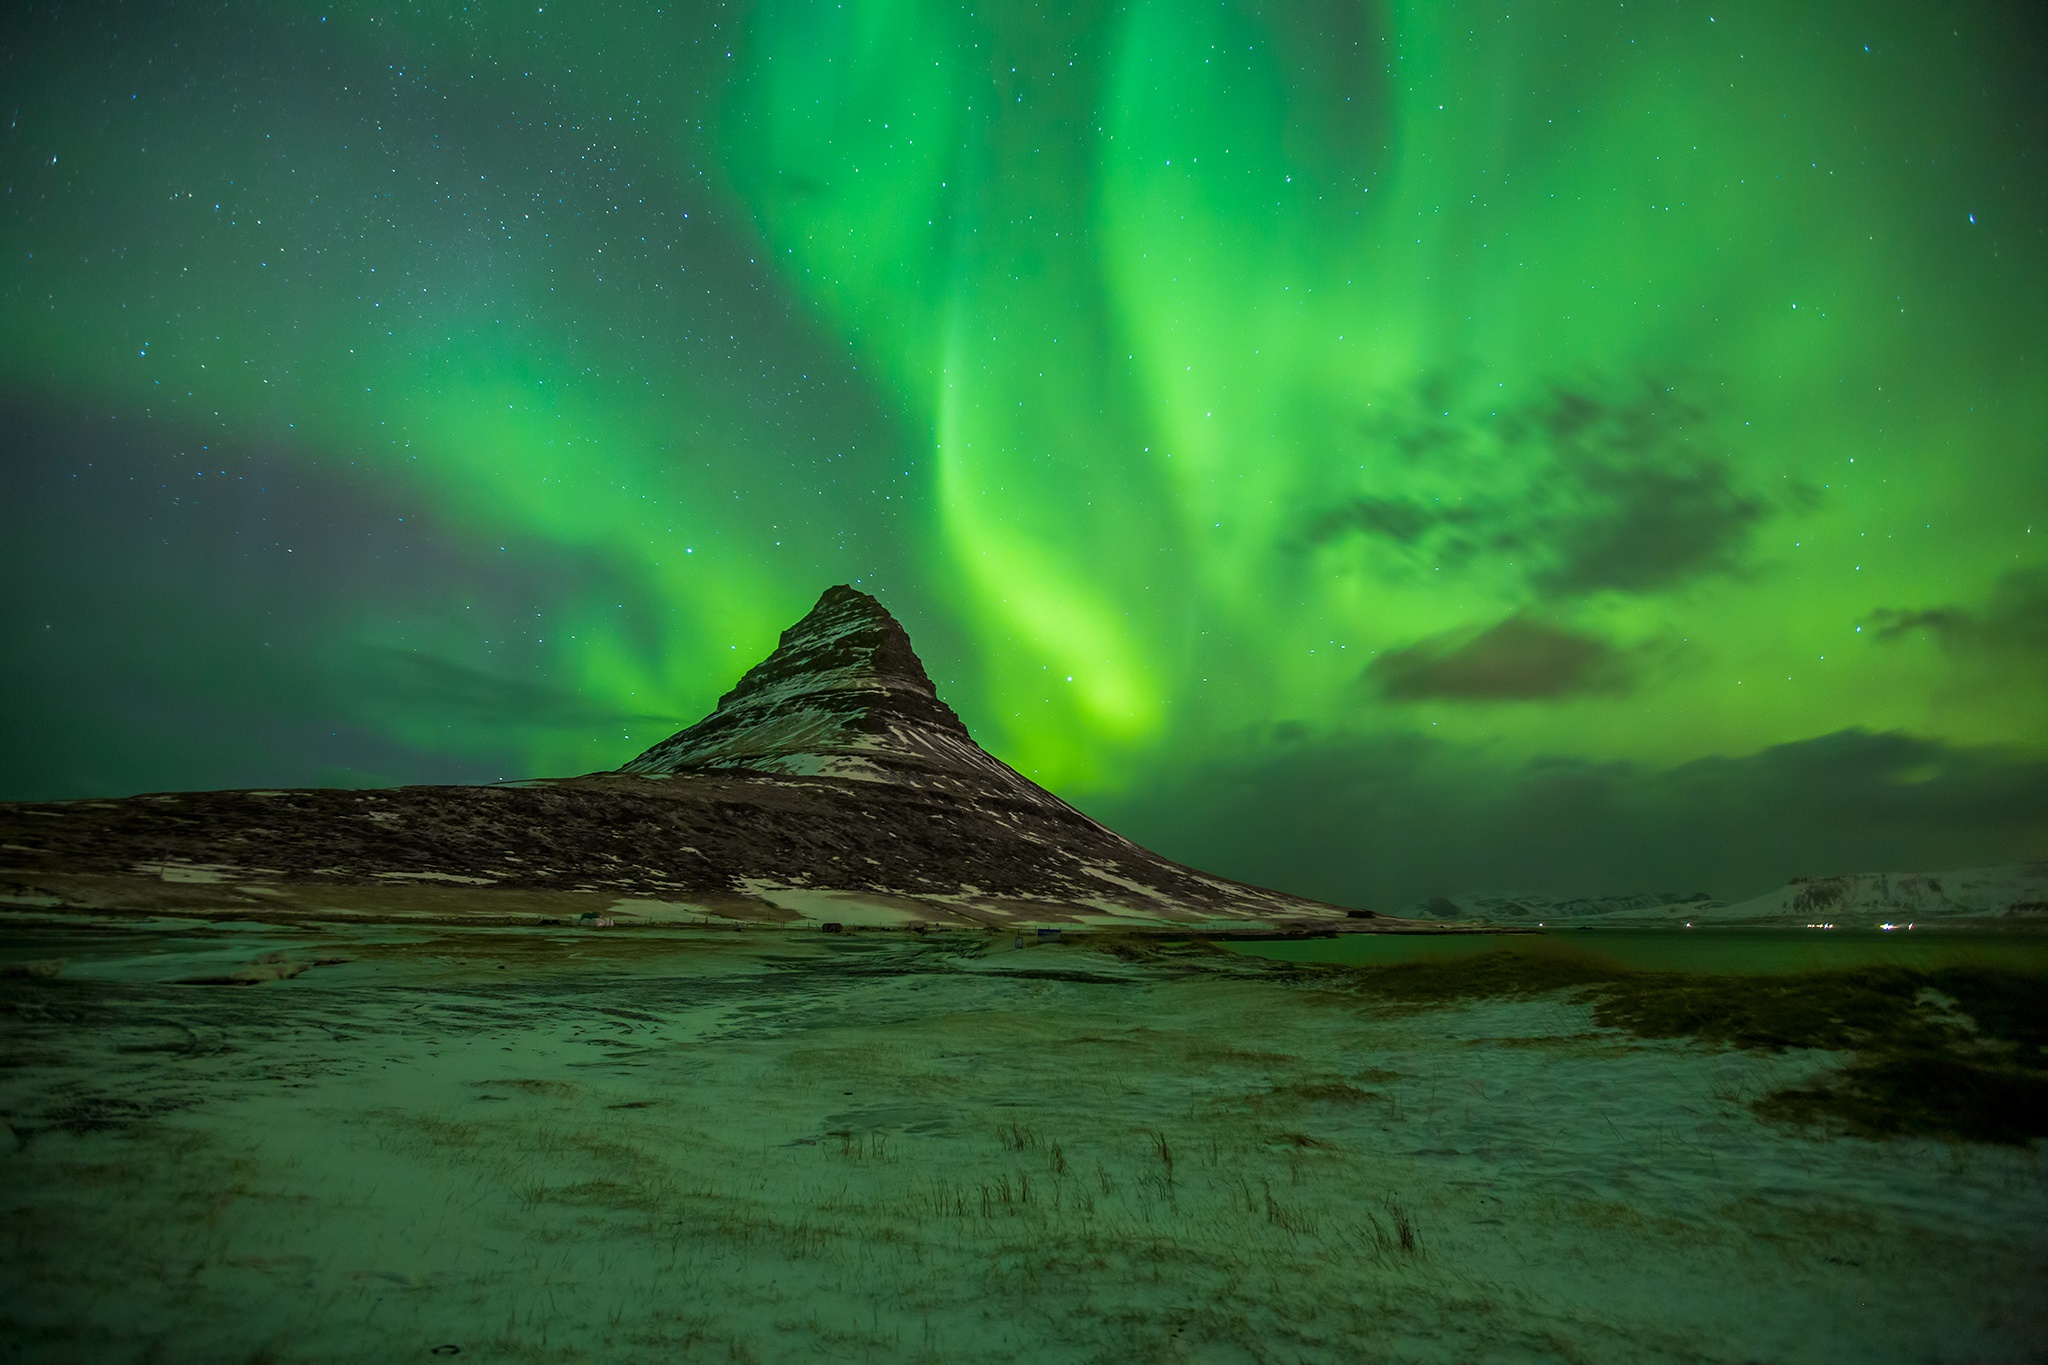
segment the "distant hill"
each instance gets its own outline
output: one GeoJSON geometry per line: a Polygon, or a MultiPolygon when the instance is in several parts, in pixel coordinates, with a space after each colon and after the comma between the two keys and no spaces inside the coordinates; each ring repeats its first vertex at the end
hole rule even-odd
{"type": "Polygon", "coordinates": [[[1595,897],[1559,897],[1533,893],[1476,893],[1418,901],[1402,910],[1402,917],[1455,923],[1556,927],[1602,925],[1621,927],[1683,924],[1712,925],[1876,927],[1885,923],[2048,923],[2048,862],[2037,861],[1935,873],[1872,872],[1796,878],[1779,889],[1736,903],[1719,902],[1701,893],[1654,892],[1595,897]]]}

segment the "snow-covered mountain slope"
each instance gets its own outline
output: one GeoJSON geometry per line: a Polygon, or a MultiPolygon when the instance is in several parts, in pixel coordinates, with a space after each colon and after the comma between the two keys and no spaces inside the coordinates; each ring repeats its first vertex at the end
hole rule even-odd
{"type": "Polygon", "coordinates": [[[1669,911],[1690,910],[1702,905],[1716,904],[1702,892],[1689,896],[1672,891],[1572,897],[1533,892],[1478,892],[1428,898],[1401,909],[1401,916],[1447,923],[1494,924],[1521,927],[1550,927],[1615,921],[1630,917],[1663,916],[1669,911]]]}
{"type": "Polygon", "coordinates": [[[2029,862],[1933,873],[1859,873],[1798,879],[1765,895],[1715,909],[1707,915],[1708,922],[1832,923],[1849,927],[1888,922],[2027,921],[2048,923],[2048,862],[2029,862]]]}

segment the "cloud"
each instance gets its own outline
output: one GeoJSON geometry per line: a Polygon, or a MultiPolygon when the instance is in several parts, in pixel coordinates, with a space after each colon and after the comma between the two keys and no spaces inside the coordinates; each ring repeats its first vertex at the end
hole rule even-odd
{"type": "Polygon", "coordinates": [[[1447,512],[1429,509],[1410,502],[1376,498],[1360,498],[1323,514],[1311,524],[1306,538],[1313,544],[1326,544],[1353,532],[1379,536],[1403,545],[1411,545],[1436,526],[1471,518],[1467,509],[1455,508],[1447,512]]]}
{"type": "Polygon", "coordinates": [[[1137,791],[1090,803],[1090,813],[1162,853],[1222,874],[1347,904],[1389,910],[1437,895],[1496,889],[1579,895],[1676,888],[1730,898],[1761,893],[1796,876],[1863,870],[1938,870],[2048,855],[2048,760],[2006,749],[1960,746],[1918,736],[1851,729],[1741,755],[1706,758],[1669,768],[1557,758],[1505,764],[1482,750],[1416,735],[1350,738],[1296,731],[1245,736],[1241,747],[1158,773],[1137,791]]]}
{"type": "Polygon", "coordinates": [[[1555,386],[1537,402],[1476,417],[1462,416],[1450,381],[1435,376],[1363,428],[1352,453],[1375,487],[1309,517],[1300,542],[1320,549],[1355,540],[1396,561],[1454,571],[1478,567],[1520,579],[1534,597],[1565,600],[1605,592],[1645,595],[1669,590],[1697,577],[1738,572],[1752,531],[1773,509],[1768,499],[1742,485],[1729,458],[1709,448],[1709,416],[1654,382],[1642,381],[1610,398],[1587,386],[1555,386]]]}
{"type": "Polygon", "coordinates": [[[1691,578],[1734,569],[1752,527],[1767,509],[1762,499],[1738,491],[1727,461],[1695,456],[1676,458],[1659,451],[1631,461],[1615,450],[1575,448],[1562,457],[1561,467],[1577,486],[1577,496],[1539,525],[1552,550],[1548,564],[1531,575],[1536,586],[1548,595],[1577,596],[1603,590],[1640,594],[1664,590],[1691,578]]]}
{"type": "Polygon", "coordinates": [[[1459,631],[1381,655],[1366,672],[1390,701],[1415,701],[1434,699],[1474,702],[1525,701],[1625,690],[1628,684],[1627,660],[1610,645],[1598,637],[1513,616],[1474,636],[1459,631]]]}
{"type": "Polygon", "coordinates": [[[1894,641],[1923,632],[1934,637],[1943,647],[1963,653],[2048,652],[2048,569],[2026,568],[2006,572],[1983,605],[1974,609],[1953,605],[1924,609],[1879,609],[1864,620],[1880,641],[1894,641]]]}

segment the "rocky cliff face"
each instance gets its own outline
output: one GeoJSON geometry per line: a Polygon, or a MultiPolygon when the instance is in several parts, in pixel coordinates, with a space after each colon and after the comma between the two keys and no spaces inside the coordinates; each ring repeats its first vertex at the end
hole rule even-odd
{"type": "Polygon", "coordinates": [[[123,800],[0,806],[0,903],[51,908],[195,912],[274,919],[293,915],[514,921],[600,915],[623,922],[840,922],[845,924],[1218,926],[1371,929],[1400,923],[1226,880],[1170,862],[1118,836],[984,752],[935,690],[902,628],[872,596],[835,586],[706,717],[611,773],[496,787],[417,787],[378,791],[255,791],[163,794],[123,800]]]}

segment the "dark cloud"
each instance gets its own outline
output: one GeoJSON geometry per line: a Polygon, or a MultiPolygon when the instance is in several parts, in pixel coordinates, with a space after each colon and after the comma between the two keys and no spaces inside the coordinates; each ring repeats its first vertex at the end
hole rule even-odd
{"type": "Polygon", "coordinates": [[[1973,609],[1952,605],[1926,609],[1879,609],[1864,620],[1880,640],[1894,640],[1924,632],[1951,650],[1992,653],[2048,651],[2048,569],[2026,568],[2005,573],[1983,606],[1973,609]]]}
{"type": "Polygon", "coordinates": [[[1646,382],[1635,393],[1616,402],[1578,389],[1557,388],[1543,406],[1509,415],[1502,424],[1513,449],[1542,448],[1560,475],[1556,504],[1535,516],[1536,540],[1549,546],[1548,561],[1531,575],[1536,587],[1549,594],[1570,596],[1605,590],[1635,593],[1656,592],[1692,577],[1732,568],[1750,530],[1768,509],[1761,498],[1737,490],[1728,460],[1699,450],[1694,435],[1706,427],[1705,412],[1646,382]]]}
{"type": "Polygon", "coordinates": [[[1736,491],[1727,461],[1702,459],[1662,464],[1577,456],[1567,466],[1582,491],[1577,501],[1542,525],[1543,538],[1552,548],[1549,564],[1531,576],[1537,587],[1548,595],[1577,596],[1604,590],[1641,594],[1665,590],[1693,577],[1734,569],[1752,526],[1764,515],[1765,503],[1736,491]]]}
{"type": "Polygon", "coordinates": [[[1944,640],[1954,640],[1966,634],[1976,623],[1970,613],[1953,607],[1917,610],[1878,609],[1863,621],[1880,640],[1893,640],[1925,630],[1944,640]]]}
{"type": "Polygon", "coordinates": [[[1380,655],[1367,670],[1367,676],[1389,700],[1526,701],[1623,690],[1628,686],[1627,662],[1620,652],[1598,637],[1518,617],[1509,618],[1476,635],[1460,631],[1380,655]]]}
{"type": "Polygon", "coordinates": [[[1479,750],[1423,738],[1343,739],[1300,731],[1251,738],[1240,752],[1162,773],[1141,791],[1091,804],[1091,813],[1163,853],[1219,873],[1347,904],[1388,910],[1436,895],[1498,888],[1582,896],[1680,886],[1728,898],[1758,894],[1797,876],[1863,870],[1937,870],[2048,855],[2048,761],[2004,749],[1962,747],[1904,734],[1848,730],[1743,756],[1706,758],[1668,769],[1565,758],[1503,766],[1479,750]]]}
{"type": "Polygon", "coordinates": [[[1752,531],[1772,510],[1767,499],[1741,485],[1728,458],[1707,448],[1708,416],[1649,381],[1610,398],[1587,388],[1556,387],[1538,404],[1477,417],[1461,416],[1454,384],[1437,376],[1364,430],[1358,462],[1384,476],[1391,467],[1405,480],[1445,489],[1429,499],[1368,493],[1310,517],[1301,535],[1305,544],[1324,547],[1354,535],[1378,541],[1418,562],[1453,570],[1482,561],[1511,570],[1541,597],[1572,598],[1606,591],[1639,595],[1665,591],[1700,576],[1738,571],[1752,531]]]}
{"type": "Polygon", "coordinates": [[[1360,498],[1323,514],[1311,524],[1306,537],[1312,544],[1326,544],[1352,532],[1379,536],[1403,545],[1411,545],[1435,527],[1471,516],[1465,509],[1452,509],[1448,512],[1426,508],[1411,502],[1374,498],[1360,498]]]}

